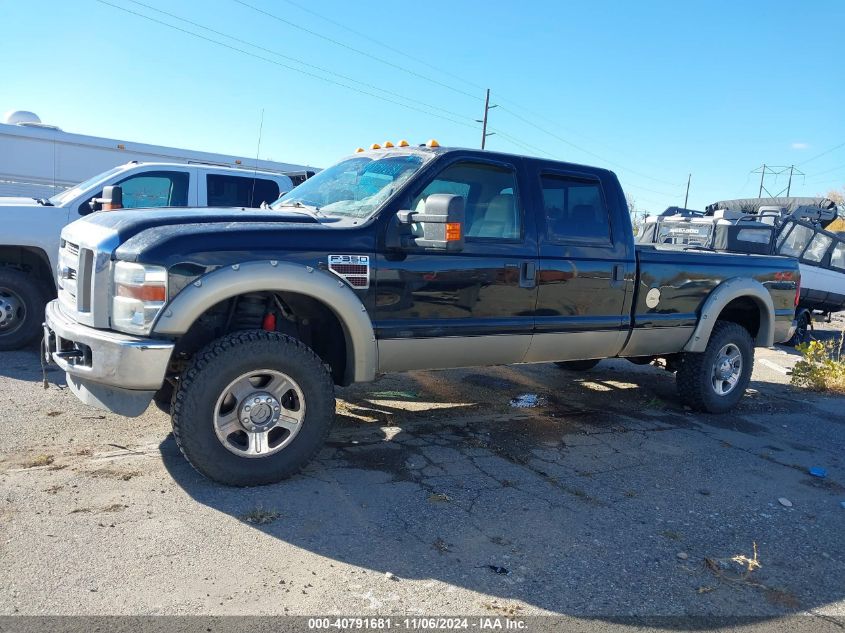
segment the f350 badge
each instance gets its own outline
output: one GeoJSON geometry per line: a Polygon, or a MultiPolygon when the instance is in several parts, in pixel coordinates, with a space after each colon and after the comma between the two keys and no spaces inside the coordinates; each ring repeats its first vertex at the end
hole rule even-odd
{"type": "Polygon", "coordinates": [[[344,280],[354,289],[368,289],[370,282],[370,258],[366,255],[328,255],[328,267],[330,271],[344,280]]]}

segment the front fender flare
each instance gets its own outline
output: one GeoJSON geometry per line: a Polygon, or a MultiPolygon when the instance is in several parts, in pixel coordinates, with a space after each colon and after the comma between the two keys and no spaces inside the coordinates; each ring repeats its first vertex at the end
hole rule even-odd
{"type": "Polygon", "coordinates": [[[769,291],[759,282],[754,279],[738,277],[725,280],[712,290],[705,301],[701,309],[698,323],[691,336],[683,349],[687,352],[704,352],[715,324],[724,308],[733,300],[745,297],[751,299],[755,304],[760,312],[760,321],[759,328],[754,344],[759,347],[771,347],[774,343],[774,332],[775,314],[774,305],[769,291]]]}
{"type": "Polygon", "coordinates": [[[298,293],[316,299],[328,307],[337,317],[343,328],[347,346],[347,379],[358,383],[374,380],[378,363],[375,337],[371,321],[364,305],[350,287],[332,274],[308,266],[278,261],[252,261],[244,263],[222,267],[194,281],[169,302],[153,327],[153,333],[158,336],[178,336],[184,334],[201,315],[217,303],[244,293],[273,291],[298,293]]]}

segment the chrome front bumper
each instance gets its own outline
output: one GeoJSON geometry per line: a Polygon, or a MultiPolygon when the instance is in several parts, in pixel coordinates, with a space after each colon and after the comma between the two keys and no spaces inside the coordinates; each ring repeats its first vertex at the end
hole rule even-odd
{"type": "Polygon", "coordinates": [[[107,330],[96,329],[80,324],[66,316],[57,299],[47,304],[44,337],[45,360],[53,362],[66,372],[69,387],[80,399],[89,404],[129,416],[137,416],[145,410],[153,396],[162,386],[174,346],[172,341],[140,338],[107,330]]]}

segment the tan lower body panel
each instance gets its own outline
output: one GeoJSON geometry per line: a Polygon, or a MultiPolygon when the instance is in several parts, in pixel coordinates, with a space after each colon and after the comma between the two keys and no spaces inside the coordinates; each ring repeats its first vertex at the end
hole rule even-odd
{"type": "Polygon", "coordinates": [[[627,332],[623,331],[586,331],[584,332],[544,333],[534,335],[530,348],[523,361],[528,363],[539,362],[596,359],[601,359],[616,356],[624,343],[627,332]]]}
{"type": "Polygon", "coordinates": [[[628,332],[620,331],[598,331],[594,332],[546,333],[534,335],[508,335],[406,339],[383,339],[378,342],[380,373],[425,369],[437,369],[480,366],[605,358],[617,356],[628,332]]]}
{"type": "Polygon", "coordinates": [[[498,335],[492,336],[422,338],[414,339],[383,339],[378,341],[379,372],[383,373],[421,369],[438,369],[508,364],[521,362],[525,356],[532,339],[532,335],[498,335]]]}
{"type": "Polygon", "coordinates": [[[625,357],[650,356],[657,356],[663,354],[669,354],[681,352],[693,333],[694,327],[667,327],[665,328],[642,328],[634,330],[626,346],[619,355],[625,357]]]}

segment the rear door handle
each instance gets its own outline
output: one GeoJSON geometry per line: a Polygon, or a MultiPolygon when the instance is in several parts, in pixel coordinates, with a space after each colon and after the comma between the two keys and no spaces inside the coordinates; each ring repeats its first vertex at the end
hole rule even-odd
{"type": "Polygon", "coordinates": [[[527,288],[533,288],[536,284],[536,263],[532,261],[522,262],[520,276],[520,287],[527,288]]]}

